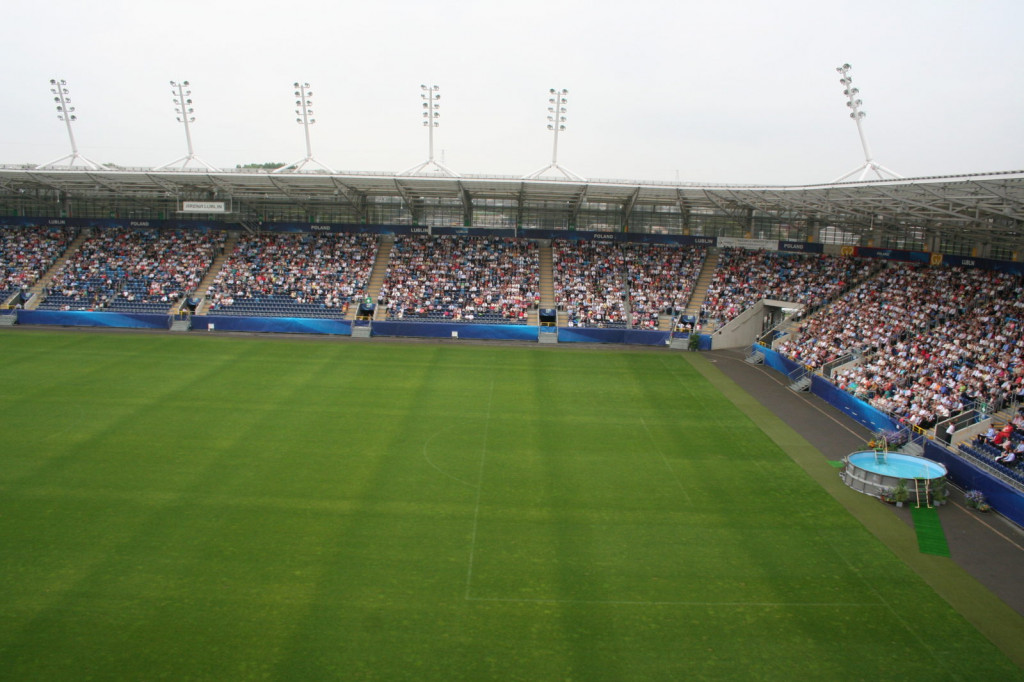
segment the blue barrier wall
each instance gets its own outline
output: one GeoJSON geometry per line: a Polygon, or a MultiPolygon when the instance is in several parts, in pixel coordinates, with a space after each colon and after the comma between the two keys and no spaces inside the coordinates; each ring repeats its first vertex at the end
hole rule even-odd
{"type": "Polygon", "coordinates": [[[457,332],[460,339],[471,339],[538,341],[538,325],[504,325],[482,324],[413,322],[378,321],[372,324],[372,336],[385,336],[435,338],[452,338],[452,332],[457,332]]]}
{"type": "Polygon", "coordinates": [[[868,427],[876,432],[897,430],[899,425],[893,419],[883,412],[843,391],[827,380],[815,374],[812,378],[812,393],[853,418],[859,423],[868,427]]]}
{"type": "Polygon", "coordinates": [[[946,466],[950,479],[965,490],[977,489],[984,493],[989,504],[1001,514],[1024,527],[1024,498],[1017,489],[974,465],[970,460],[963,458],[932,441],[927,441],[925,445],[925,456],[946,466]]]}
{"type": "Polygon", "coordinates": [[[317,334],[351,335],[351,322],[346,320],[310,318],[211,316],[193,316],[192,321],[192,330],[208,330],[210,324],[214,325],[215,331],[234,331],[280,333],[317,334]]]}
{"type": "Polygon", "coordinates": [[[123,328],[169,329],[171,316],[158,314],[143,314],[83,311],[54,311],[18,310],[17,314],[18,324],[123,328]]]}
{"type": "MultiPolygon", "coordinates": [[[[885,413],[843,391],[827,380],[817,375],[812,375],[811,393],[819,397],[851,417],[861,424],[875,431],[894,431],[898,425],[885,413]]],[[[788,376],[801,365],[764,346],[754,344],[754,348],[765,354],[765,365],[788,376]]]]}
{"type": "Polygon", "coordinates": [[[753,347],[765,355],[764,364],[769,367],[787,376],[788,376],[795,370],[801,367],[801,365],[764,346],[755,344],[753,347]]]}
{"type": "Polygon", "coordinates": [[[632,330],[624,329],[606,329],[579,327],[559,327],[557,333],[559,343],[604,343],[642,345],[667,345],[670,336],[670,332],[632,330]]]}

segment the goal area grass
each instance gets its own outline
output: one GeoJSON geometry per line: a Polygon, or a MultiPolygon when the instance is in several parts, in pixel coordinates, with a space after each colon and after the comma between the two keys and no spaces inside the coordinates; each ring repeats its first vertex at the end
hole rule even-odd
{"type": "Polygon", "coordinates": [[[146,679],[623,680],[692,679],[1021,679],[1022,671],[866,527],[707,377],[692,354],[668,351],[391,342],[16,330],[0,334],[2,439],[0,468],[0,676],[8,680],[146,679]]]}

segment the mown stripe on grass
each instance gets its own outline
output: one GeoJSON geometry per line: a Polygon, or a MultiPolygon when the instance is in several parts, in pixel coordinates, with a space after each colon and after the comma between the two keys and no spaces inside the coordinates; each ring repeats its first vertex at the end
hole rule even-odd
{"type": "Polygon", "coordinates": [[[983,585],[946,557],[923,553],[919,550],[915,532],[894,517],[890,509],[872,498],[853,491],[843,484],[822,453],[729,378],[699,353],[679,353],[687,362],[739,409],[845,508],[967,620],[1017,665],[1024,668],[1024,647],[1019,646],[1024,639],[1024,619],[983,585]]]}

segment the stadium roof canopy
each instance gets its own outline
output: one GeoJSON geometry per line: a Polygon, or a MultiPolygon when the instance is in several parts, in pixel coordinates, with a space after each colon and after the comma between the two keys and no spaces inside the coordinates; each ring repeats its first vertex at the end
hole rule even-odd
{"type": "Polygon", "coordinates": [[[412,206],[418,201],[450,201],[470,207],[484,200],[503,201],[515,205],[613,206],[627,219],[634,209],[645,207],[674,207],[683,212],[699,211],[731,214],[799,216],[823,226],[835,224],[863,232],[876,225],[901,225],[925,230],[944,241],[968,239],[1024,252],[1024,170],[797,186],[702,184],[613,180],[464,175],[452,177],[441,174],[415,175],[362,172],[301,172],[279,173],[243,169],[216,171],[203,169],[47,168],[0,166],[0,204],[19,196],[56,194],[80,200],[112,200],[146,203],[157,198],[183,200],[229,198],[236,204],[293,203],[310,206],[346,203],[357,209],[369,199],[384,198],[412,206]]]}

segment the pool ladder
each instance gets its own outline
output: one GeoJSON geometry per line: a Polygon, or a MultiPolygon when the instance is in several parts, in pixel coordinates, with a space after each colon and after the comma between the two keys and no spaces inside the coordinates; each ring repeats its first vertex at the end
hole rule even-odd
{"type": "Polygon", "coordinates": [[[916,508],[921,508],[921,501],[922,483],[923,487],[924,497],[927,508],[932,508],[929,498],[930,479],[922,478],[915,478],[914,480],[915,484],[916,508]]]}

